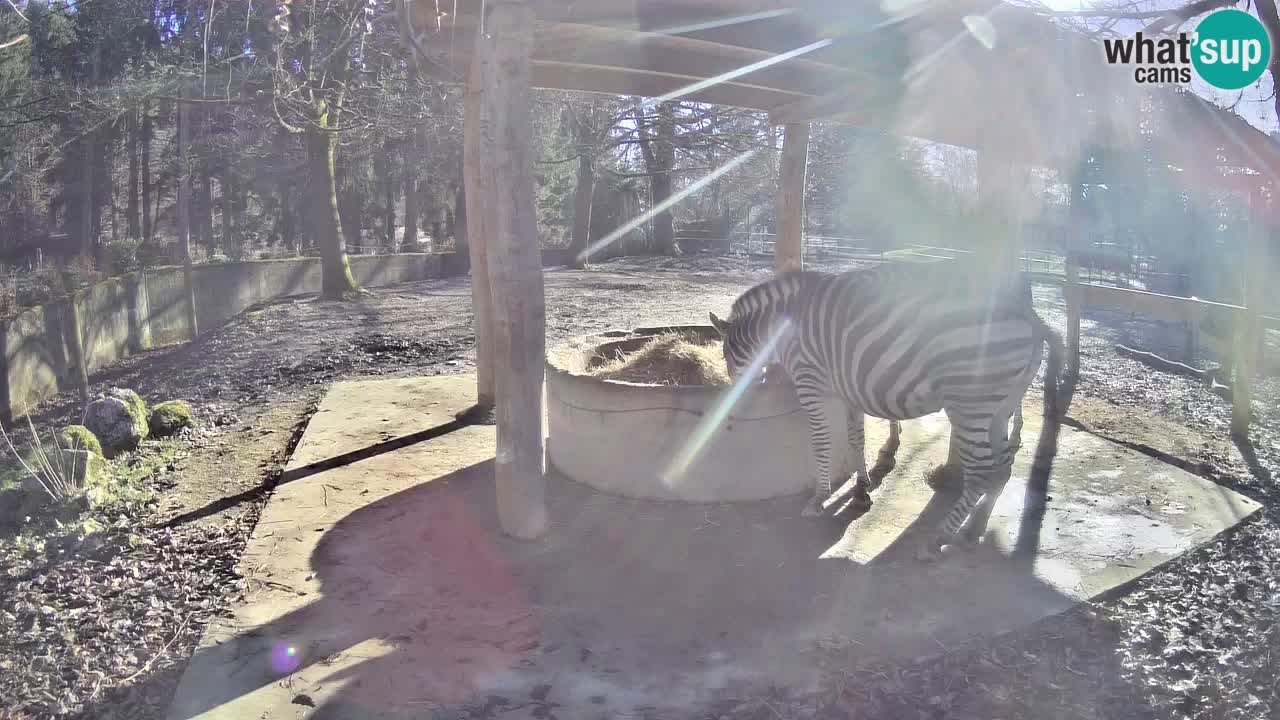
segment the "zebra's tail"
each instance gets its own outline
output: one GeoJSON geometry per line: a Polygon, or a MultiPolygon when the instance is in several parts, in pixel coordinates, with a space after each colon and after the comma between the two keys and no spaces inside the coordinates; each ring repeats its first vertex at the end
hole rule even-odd
{"type": "Polygon", "coordinates": [[[1062,391],[1065,354],[1065,345],[1061,334],[1046,324],[1038,314],[1032,311],[1031,315],[1035,324],[1047,345],[1048,358],[1044,381],[1044,394],[1047,416],[1060,420],[1066,413],[1069,400],[1062,391]]]}

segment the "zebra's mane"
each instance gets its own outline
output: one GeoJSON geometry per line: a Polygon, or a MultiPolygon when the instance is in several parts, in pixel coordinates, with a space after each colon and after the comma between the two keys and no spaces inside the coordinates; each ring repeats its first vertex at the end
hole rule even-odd
{"type": "Polygon", "coordinates": [[[828,274],[814,271],[793,271],[780,274],[748,289],[733,303],[730,317],[735,320],[749,316],[794,296],[817,280],[828,276],[828,274]]]}

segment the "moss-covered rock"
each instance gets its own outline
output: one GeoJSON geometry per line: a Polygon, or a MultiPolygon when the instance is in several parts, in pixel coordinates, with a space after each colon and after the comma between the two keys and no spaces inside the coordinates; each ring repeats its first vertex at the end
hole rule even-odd
{"type": "Polygon", "coordinates": [[[62,474],[64,478],[69,481],[76,487],[85,489],[111,484],[110,466],[99,453],[95,453],[85,449],[77,450],[65,449],[60,452],[61,460],[60,465],[51,458],[54,465],[62,474]]]}
{"type": "Polygon", "coordinates": [[[194,427],[194,419],[191,407],[188,403],[182,400],[172,400],[155,405],[150,412],[149,427],[152,435],[158,437],[170,436],[186,428],[194,427]]]}
{"type": "Polygon", "coordinates": [[[93,432],[83,425],[70,425],[61,430],[58,437],[59,446],[65,450],[86,450],[102,456],[103,452],[101,444],[93,432]]]}
{"type": "Polygon", "coordinates": [[[135,449],[141,441],[147,437],[149,430],[147,409],[145,403],[137,393],[129,389],[113,388],[88,405],[84,424],[99,440],[106,457],[113,457],[120,453],[135,449]]]}

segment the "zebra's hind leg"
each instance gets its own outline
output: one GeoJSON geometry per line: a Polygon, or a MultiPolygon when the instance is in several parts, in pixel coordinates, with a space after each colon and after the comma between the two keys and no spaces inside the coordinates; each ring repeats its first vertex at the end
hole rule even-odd
{"type": "Polygon", "coordinates": [[[957,490],[961,488],[965,477],[963,467],[958,452],[962,442],[958,437],[957,429],[953,426],[949,437],[948,450],[948,457],[945,464],[934,467],[927,472],[924,479],[927,485],[935,491],[957,490]]]}
{"type": "Polygon", "coordinates": [[[988,488],[971,512],[968,519],[956,535],[957,544],[964,547],[974,548],[980,543],[986,531],[991,513],[1009,478],[1009,473],[1005,471],[1003,480],[988,488]]]}
{"type": "MultiPolygon", "coordinates": [[[[940,557],[943,546],[955,544],[961,529],[973,513],[986,513],[989,517],[990,508],[983,504],[992,504],[1008,477],[1008,466],[1010,461],[1008,427],[1010,414],[1000,406],[989,406],[960,409],[948,408],[947,412],[951,425],[950,458],[963,469],[964,486],[960,496],[946,514],[934,533],[923,540],[916,556],[923,560],[931,560],[940,557]]],[[[985,518],[983,516],[979,532],[985,531],[985,518]]]]}
{"type": "Polygon", "coordinates": [[[942,547],[952,544],[964,522],[981,500],[984,494],[979,482],[975,484],[973,476],[966,473],[966,485],[960,497],[947,513],[939,527],[923,539],[917,551],[917,559],[924,561],[932,561],[942,557],[942,547]]]}

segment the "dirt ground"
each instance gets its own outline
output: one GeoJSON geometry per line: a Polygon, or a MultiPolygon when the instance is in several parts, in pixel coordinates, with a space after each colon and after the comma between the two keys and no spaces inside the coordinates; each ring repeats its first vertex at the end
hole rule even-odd
{"type": "MultiPolygon", "coordinates": [[[[355,303],[334,303],[303,296],[258,307],[192,344],[152,351],[93,376],[93,387],[132,386],[151,402],[182,397],[193,404],[200,426],[153,479],[158,502],[127,517],[107,518],[110,528],[91,546],[35,552],[0,541],[0,695],[0,718],[163,718],[174,684],[208,620],[247,591],[234,566],[259,510],[327,384],[338,378],[456,373],[475,368],[469,284],[461,278],[379,288],[355,303]]],[[[729,717],[1008,718],[1260,718],[1280,711],[1280,623],[1280,528],[1268,512],[1209,546],[1142,579],[1124,592],[1007,636],[987,639],[908,666],[859,667],[856,658],[831,669],[830,688],[820,697],[795,698],[779,687],[716,710],[729,717]]],[[[1280,458],[1280,385],[1274,377],[1260,388],[1251,443],[1236,445],[1226,433],[1231,407],[1190,379],[1163,375],[1113,352],[1114,342],[1164,329],[1099,312],[1086,317],[1081,379],[1070,415],[1079,426],[1190,470],[1274,506],[1280,458]]],[[[708,310],[723,314],[740,291],[771,274],[767,265],[731,258],[647,258],[612,261],[587,272],[554,270],[546,274],[548,344],[582,333],[644,325],[705,322],[708,310]]],[[[42,426],[78,419],[78,403],[62,397],[39,409],[35,419],[42,426]]],[[[1052,325],[1064,323],[1060,292],[1037,287],[1037,307],[1052,325]]]]}

